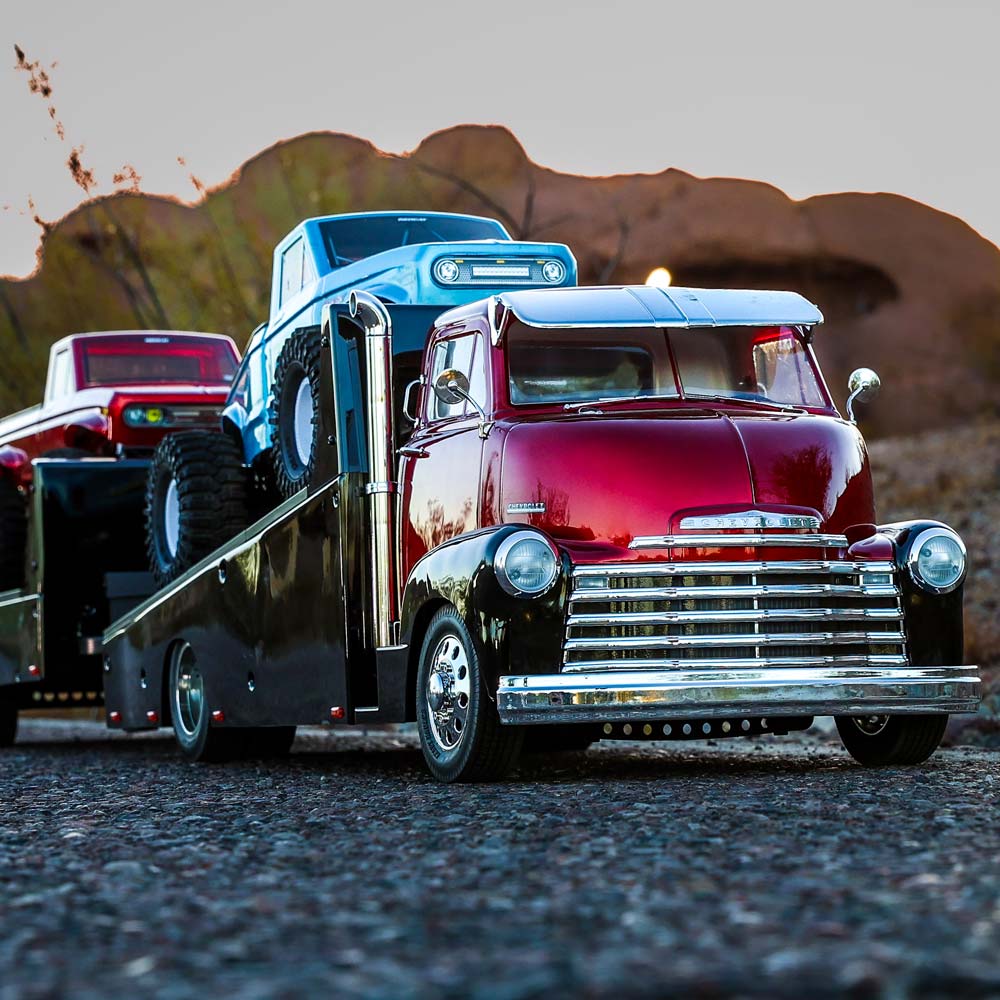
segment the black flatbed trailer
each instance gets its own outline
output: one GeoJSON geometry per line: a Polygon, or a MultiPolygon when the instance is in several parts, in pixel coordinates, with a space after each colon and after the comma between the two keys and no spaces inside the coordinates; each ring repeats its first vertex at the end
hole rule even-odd
{"type": "MultiPolygon", "coordinates": [[[[319,397],[319,446],[312,484],[280,505],[228,543],[110,625],[103,636],[104,684],[108,724],[131,732],[168,724],[175,706],[170,703],[170,668],[179,656],[197,664],[215,727],[249,730],[325,723],[400,722],[413,717],[406,696],[407,646],[399,641],[380,648],[373,637],[371,546],[368,511],[371,500],[365,409],[367,405],[363,330],[347,316],[347,306],[329,306],[324,315],[319,397]]],[[[394,385],[405,385],[418,377],[426,336],[441,308],[391,305],[394,385]]],[[[403,392],[386,398],[401,418],[403,392]]]]}

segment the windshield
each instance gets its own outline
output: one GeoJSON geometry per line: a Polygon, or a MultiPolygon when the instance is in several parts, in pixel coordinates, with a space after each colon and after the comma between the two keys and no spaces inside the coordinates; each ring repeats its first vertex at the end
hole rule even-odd
{"type": "Polygon", "coordinates": [[[217,384],[232,382],[239,358],[228,340],[205,337],[157,335],[146,335],[88,338],[80,342],[84,385],[89,387],[134,384],[217,384]]]}
{"type": "Polygon", "coordinates": [[[369,217],[337,219],[319,223],[331,267],[337,268],[384,251],[410,245],[419,244],[489,240],[509,240],[508,236],[500,224],[491,220],[472,219],[450,216],[377,216],[369,217]]]}
{"type": "Polygon", "coordinates": [[[508,333],[508,357],[510,396],[512,404],[569,403],[617,399],[679,397],[678,384],[685,397],[747,400],[786,405],[827,406],[816,372],[800,337],[789,327],[736,327],[701,329],[614,328],[541,330],[514,321],[508,333]]]}

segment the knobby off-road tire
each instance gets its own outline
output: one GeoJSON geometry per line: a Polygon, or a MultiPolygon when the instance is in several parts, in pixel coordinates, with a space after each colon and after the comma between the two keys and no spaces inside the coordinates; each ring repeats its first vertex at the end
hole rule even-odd
{"type": "Polygon", "coordinates": [[[20,588],[24,585],[27,536],[27,512],[24,498],[13,481],[5,476],[0,479],[0,591],[20,588]]]}
{"type": "Polygon", "coordinates": [[[320,425],[319,400],[321,346],[322,337],[320,328],[308,328],[294,332],[281,350],[275,367],[269,416],[272,427],[272,445],[270,451],[270,463],[275,486],[283,499],[289,498],[311,482],[318,451],[318,434],[320,425]]]}
{"type": "Polygon", "coordinates": [[[432,619],[421,647],[416,684],[416,709],[421,745],[427,765],[435,777],[444,782],[494,781],[502,778],[515,765],[525,739],[523,728],[501,726],[496,706],[490,697],[471,636],[456,609],[449,605],[438,611],[432,619]]]}
{"type": "Polygon", "coordinates": [[[913,716],[836,717],[836,725],[844,746],[855,760],[867,767],[920,764],[927,760],[939,746],[947,725],[948,715],[911,715],[913,716]]]}
{"type": "Polygon", "coordinates": [[[147,479],[145,514],[147,552],[151,571],[158,585],[163,587],[248,526],[249,521],[247,476],[239,446],[228,435],[212,432],[186,432],[168,435],[157,445],[147,479]]]}
{"type": "Polygon", "coordinates": [[[10,747],[15,743],[18,727],[18,707],[12,702],[0,699],[0,748],[10,747]]]}

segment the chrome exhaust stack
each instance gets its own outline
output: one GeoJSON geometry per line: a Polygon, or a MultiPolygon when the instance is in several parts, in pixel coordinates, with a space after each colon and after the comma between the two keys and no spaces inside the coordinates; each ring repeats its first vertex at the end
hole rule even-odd
{"type": "Polygon", "coordinates": [[[370,503],[372,613],[374,624],[374,642],[376,647],[392,646],[398,642],[398,573],[396,539],[395,460],[392,393],[393,365],[391,319],[383,303],[368,292],[357,290],[350,292],[349,314],[360,322],[365,334],[366,358],[367,415],[366,425],[369,466],[369,479],[365,487],[370,503]]]}

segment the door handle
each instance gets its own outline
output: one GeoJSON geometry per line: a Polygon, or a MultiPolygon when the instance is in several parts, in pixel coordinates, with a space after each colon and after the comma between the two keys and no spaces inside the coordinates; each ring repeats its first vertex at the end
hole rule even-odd
{"type": "Polygon", "coordinates": [[[422,448],[410,446],[404,446],[399,449],[399,454],[403,456],[415,458],[421,458],[428,457],[429,453],[422,448]]]}

